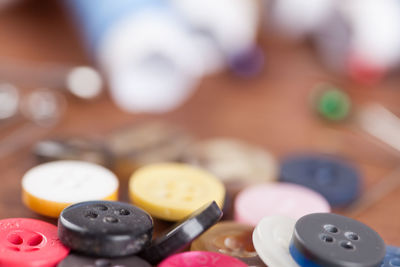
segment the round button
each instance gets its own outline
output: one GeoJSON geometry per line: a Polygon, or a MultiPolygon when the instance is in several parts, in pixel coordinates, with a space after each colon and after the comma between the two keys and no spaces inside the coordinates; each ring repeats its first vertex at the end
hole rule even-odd
{"type": "Polygon", "coordinates": [[[153,228],[153,221],[149,214],[139,208],[126,203],[105,201],[89,201],[72,205],[66,208],[61,214],[58,223],[58,231],[59,237],[62,243],[74,250],[84,254],[105,257],[119,257],[137,253],[145,247],[149,245],[152,238],[153,228]]]}
{"type": "Polygon", "coordinates": [[[239,260],[233,257],[226,255],[218,253],[201,251],[193,251],[187,252],[177,254],[170,257],[165,260],[158,265],[158,267],[200,267],[204,266],[211,267],[223,267],[227,266],[232,267],[247,267],[247,265],[239,260]]]}
{"type": "Polygon", "coordinates": [[[367,226],[355,220],[339,215],[328,213],[317,213],[304,216],[297,221],[295,227],[290,247],[290,253],[299,265],[304,266],[343,267],[351,266],[358,267],[376,267],[381,266],[385,253],[385,245],[381,237],[373,230],[367,226]]]}
{"type": "Polygon", "coordinates": [[[324,118],[331,121],[340,121],[346,119],[349,115],[351,108],[351,101],[349,96],[343,91],[330,84],[320,84],[316,86],[313,98],[314,98],[314,104],[317,112],[324,118]]]}
{"type": "Polygon", "coordinates": [[[23,201],[32,210],[40,214],[51,217],[58,217],[62,210],[71,204],[91,200],[116,200],[117,196],[119,183],[117,177],[109,170],[101,166],[92,163],[77,161],[57,161],[39,165],[33,168],[26,173],[22,180],[23,201]]]}
{"type": "Polygon", "coordinates": [[[175,163],[161,163],[157,164],[148,165],[139,169],[132,175],[129,186],[131,199],[133,203],[147,211],[154,217],[166,220],[173,221],[181,220],[204,205],[215,200],[221,208],[225,197],[225,190],[224,186],[217,178],[205,171],[188,165],[175,163]]]}
{"type": "Polygon", "coordinates": [[[18,90],[14,85],[6,83],[0,83],[0,121],[8,119],[14,116],[18,113],[18,110],[20,99],[19,91],[18,90]]]}
{"type": "Polygon", "coordinates": [[[34,123],[43,127],[47,127],[52,126],[59,122],[65,111],[66,107],[66,100],[65,96],[62,92],[45,88],[40,88],[33,91],[26,96],[21,99],[20,110],[22,115],[34,123]]]}
{"type": "Polygon", "coordinates": [[[235,220],[247,224],[255,226],[263,217],[273,215],[282,215],[297,219],[307,214],[318,212],[330,212],[330,207],[327,201],[319,194],[303,186],[287,183],[270,183],[268,184],[259,185],[249,187],[240,192],[236,198],[234,207],[235,211],[235,220]],[[258,205],[254,203],[262,203],[262,205],[258,205]]]}
{"type": "Polygon", "coordinates": [[[321,154],[297,154],[288,157],[282,161],[281,167],[280,180],[286,182],[302,185],[312,189],[325,197],[332,206],[344,206],[349,204],[357,198],[361,190],[361,183],[360,174],[356,167],[350,163],[338,157],[321,154]]]}
{"type": "Polygon", "coordinates": [[[192,243],[191,248],[192,251],[207,251],[220,253],[235,257],[246,263],[248,265],[261,267],[265,265],[258,255],[253,246],[252,237],[253,231],[253,227],[235,222],[225,221],[217,224],[212,227],[192,243]]]}
{"type": "Polygon", "coordinates": [[[229,193],[234,196],[244,187],[252,184],[272,181],[277,179],[278,167],[276,160],[273,156],[261,148],[233,139],[215,138],[197,143],[185,154],[185,161],[208,170],[221,180],[225,185],[229,193]]]}
{"type": "Polygon", "coordinates": [[[154,265],[158,263],[167,257],[183,248],[220,220],[222,216],[222,212],[214,200],[213,202],[204,206],[192,214],[185,220],[173,226],[162,234],[152,242],[151,246],[144,249],[139,255],[154,265]]]}
{"type": "Polygon", "coordinates": [[[396,267],[400,266],[400,247],[388,246],[386,248],[386,255],[383,261],[382,265],[378,266],[381,267],[396,267]]]}
{"type": "Polygon", "coordinates": [[[253,232],[253,244],[259,256],[267,266],[275,267],[279,266],[292,267],[299,267],[299,266],[290,255],[289,250],[290,242],[296,221],[295,219],[283,216],[267,216],[260,221],[253,232]]]}
{"type": "Polygon", "coordinates": [[[38,161],[42,163],[47,162],[61,160],[78,160],[90,162],[98,164],[107,167],[112,167],[112,156],[110,151],[106,148],[104,144],[92,140],[81,138],[70,138],[68,139],[55,139],[43,140],[36,143],[34,147],[33,152],[38,161]]]}
{"type": "Polygon", "coordinates": [[[193,138],[183,130],[173,125],[155,121],[136,124],[130,127],[121,129],[113,133],[108,139],[108,145],[116,158],[115,167],[117,173],[119,177],[129,177],[135,169],[144,165],[160,162],[172,162],[179,161],[193,138]]]}
{"type": "Polygon", "coordinates": [[[351,79],[358,83],[365,85],[370,85],[377,84],[384,77],[387,72],[387,68],[376,62],[372,62],[368,59],[360,55],[358,51],[354,51],[348,56],[347,63],[347,72],[351,79]]]}
{"type": "Polygon", "coordinates": [[[61,262],[57,267],[151,267],[151,265],[144,260],[136,256],[132,256],[120,258],[102,258],[90,257],[77,254],[71,254],[61,262]]]}
{"type": "Polygon", "coordinates": [[[64,258],[68,255],[69,251],[59,240],[57,234],[57,227],[51,224],[39,220],[19,218],[8,219],[0,220],[0,266],[15,267],[34,267],[38,266],[45,267],[53,267],[64,258]]]}
{"type": "Polygon", "coordinates": [[[250,78],[260,74],[264,66],[265,60],[264,53],[262,49],[256,46],[253,46],[245,50],[228,58],[228,64],[230,68],[233,73],[240,77],[246,78],[250,78]]]}

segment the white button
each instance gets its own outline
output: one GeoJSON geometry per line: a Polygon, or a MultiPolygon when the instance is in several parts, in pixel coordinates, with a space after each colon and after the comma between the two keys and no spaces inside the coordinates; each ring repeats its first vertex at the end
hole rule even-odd
{"type": "Polygon", "coordinates": [[[256,227],[253,233],[253,244],[259,256],[264,262],[264,263],[270,267],[299,267],[290,254],[289,249],[291,239],[295,226],[296,220],[288,217],[280,216],[269,216],[263,218],[256,227]]]}
{"type": "Polygon", "coordinates": [[[57,217],[63,208],[71,204],[84,201],[95,200],[117,200],[117,194],[119,183],[117,177],[109,170],[101,166],[92,163],[77,161],[69,161],[58,161],[47,163],[34,167],[25,174],[22,180],[23,194],[23,199],[26,205],[35,211],[41,214],[52,217],[57,217]]]}

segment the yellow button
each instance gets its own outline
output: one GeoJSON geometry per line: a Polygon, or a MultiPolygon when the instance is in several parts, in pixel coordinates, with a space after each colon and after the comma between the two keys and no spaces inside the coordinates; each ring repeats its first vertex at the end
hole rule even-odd
{"type": "Polygon", "coordinates": [[[184,164],[172,163],[161,163],[144,166],[138,169],[131,177],[129,186],[130,196],[134,204],[142,208],[148,212],[154,217],[166,220],[173,221],[181,220],[204,205],[214,200],[222,208],[225,195],[225,189],[223,184],[213,175],[201,169],[184,164]]]}

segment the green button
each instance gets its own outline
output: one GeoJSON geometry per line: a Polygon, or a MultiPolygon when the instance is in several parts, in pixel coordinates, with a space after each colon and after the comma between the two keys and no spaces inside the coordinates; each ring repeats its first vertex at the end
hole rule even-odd
{"type": "Polygon", "coordinates": [[[340,121],[346,119],[349,115],[351,108],[351,101],[348,95],[343,91],[332,86],[327,85],[323,85],[323,86],[316,89],[320,92],[317,92],[316,105],[317,112],[324,118],[328,120],[335,121],[340,121]]]}

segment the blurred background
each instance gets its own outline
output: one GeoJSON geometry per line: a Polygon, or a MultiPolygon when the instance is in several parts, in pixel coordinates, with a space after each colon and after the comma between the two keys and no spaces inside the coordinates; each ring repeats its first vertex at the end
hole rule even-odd
{"type": "MultiPolygon", "coordinates": [[[[400,2],[393,0],[311,0],[305,1],[293,0],[69,0],[0,0],[0,178],[0,217],[37,217],[23,206],[20,199],[20,179],[26,170],[47,157],[65,157],[66,147],[59,148],[60,144],[73,143],[72,147],[90,152],[88,159],[106,164],[107,153],[101,149],[116,131],[150,121],[157,121],[178,126],[197,140],[214,137],[229,137],[256,145],[271,153],[278,160],[294,152],[307,151],[337,155],[357,165],[363,174],[363,194],[371,191],[368,205],[357,213],[337,212],[348,214],[366,223],[379,232],[388,243],[400,245],[399,224],[400,181],[398,177],[400,157],[400,122],[396,115],[400,113],[399,102],[400,68],[400,2]],[[47,140],[58,140],[57,146],[42,144],[47,140]]],[[[151,134],[169,132],[156,127],[134,137],[136,144],[146,143],[151,134]]],[[[114,163],[124,185],[131,167],[125,162],[114,163]]],[[[121,199],[127,199],[127,192],[121,191],[121,199]]]]}

